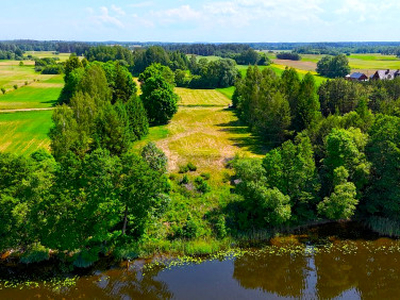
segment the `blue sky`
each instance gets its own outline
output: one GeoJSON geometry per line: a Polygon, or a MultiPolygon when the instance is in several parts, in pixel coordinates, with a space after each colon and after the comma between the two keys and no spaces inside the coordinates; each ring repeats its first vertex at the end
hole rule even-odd
{"type": "Polygon", "coordinates": [[[68,40],[91,41],[159,41],[182,42],[297,42],[336,41],[400,41],[400,1],[396,0],[246,0],[219,0],[215,1],[205,0],[191,1],[175,0],[171,1],[153,0],[72,0],[64,1],[38,0],[32,1],[23,0],[19,1],[4,1],[1,6],[0,27],[0,40],[11,39],[68,40]]]}

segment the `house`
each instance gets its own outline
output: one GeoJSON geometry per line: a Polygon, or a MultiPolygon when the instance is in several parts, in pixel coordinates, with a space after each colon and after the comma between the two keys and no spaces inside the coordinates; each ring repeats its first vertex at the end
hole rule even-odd
{"type": "Polygon", "coordinates": [[[346,80],[353,81],[368,81],[368,76],[363,73],[357,72],[355,72],[350,75],[350,74],[345,77],[346,80]]]}
{"type": "Polygon", "coordinates": [[[372,80],[392,80],[395,78],[400,76],[400,70],[392,70],[386,69],[388,70],[379,70],[374,73],[370,78],[372,80]]]}

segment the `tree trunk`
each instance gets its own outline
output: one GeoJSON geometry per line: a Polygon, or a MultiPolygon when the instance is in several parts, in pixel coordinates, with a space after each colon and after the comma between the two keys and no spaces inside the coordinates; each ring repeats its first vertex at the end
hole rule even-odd
{"type": "Polygon", "coordinates": [[[122,235],[125,235],[126,234],[127,218],[128,211],[128,207],[126,206],[124,214],[124,219],[122,231],[122,235]]]}

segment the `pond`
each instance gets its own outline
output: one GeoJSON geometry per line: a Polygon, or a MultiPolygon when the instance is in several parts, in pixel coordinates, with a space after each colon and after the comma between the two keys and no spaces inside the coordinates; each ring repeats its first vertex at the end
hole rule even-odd
{"type": "Polygon", "coordinates": [[[96,271],[92,274],[59,284],[55,282],[39,282],[34,284],[16,285],[9,283],[0,285],[0,299],[164,299],[398,299],[400,295],[400,241],[379,236],[354,223],[338,223],[316,227],[298,232],[293,235],[274,238],[269,244],[257,249],[236,250],[213,256],[201,262],[197,259],[153,259],[151,264],[138,260],[125,267],[117,267],[104,271],[96,271]]]}

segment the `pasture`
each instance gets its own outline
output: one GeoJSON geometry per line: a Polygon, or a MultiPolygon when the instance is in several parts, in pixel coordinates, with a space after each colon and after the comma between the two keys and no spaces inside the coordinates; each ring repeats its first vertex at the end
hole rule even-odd
{"type": "Polygon", "coordinates": [[[28,155],[39,149],[48,149],[50,144],[48,133],[52,125],[52,111],[32,111],[28,112],[0,113],[0,151],[14,153],[20,155],[28,155]]]}

